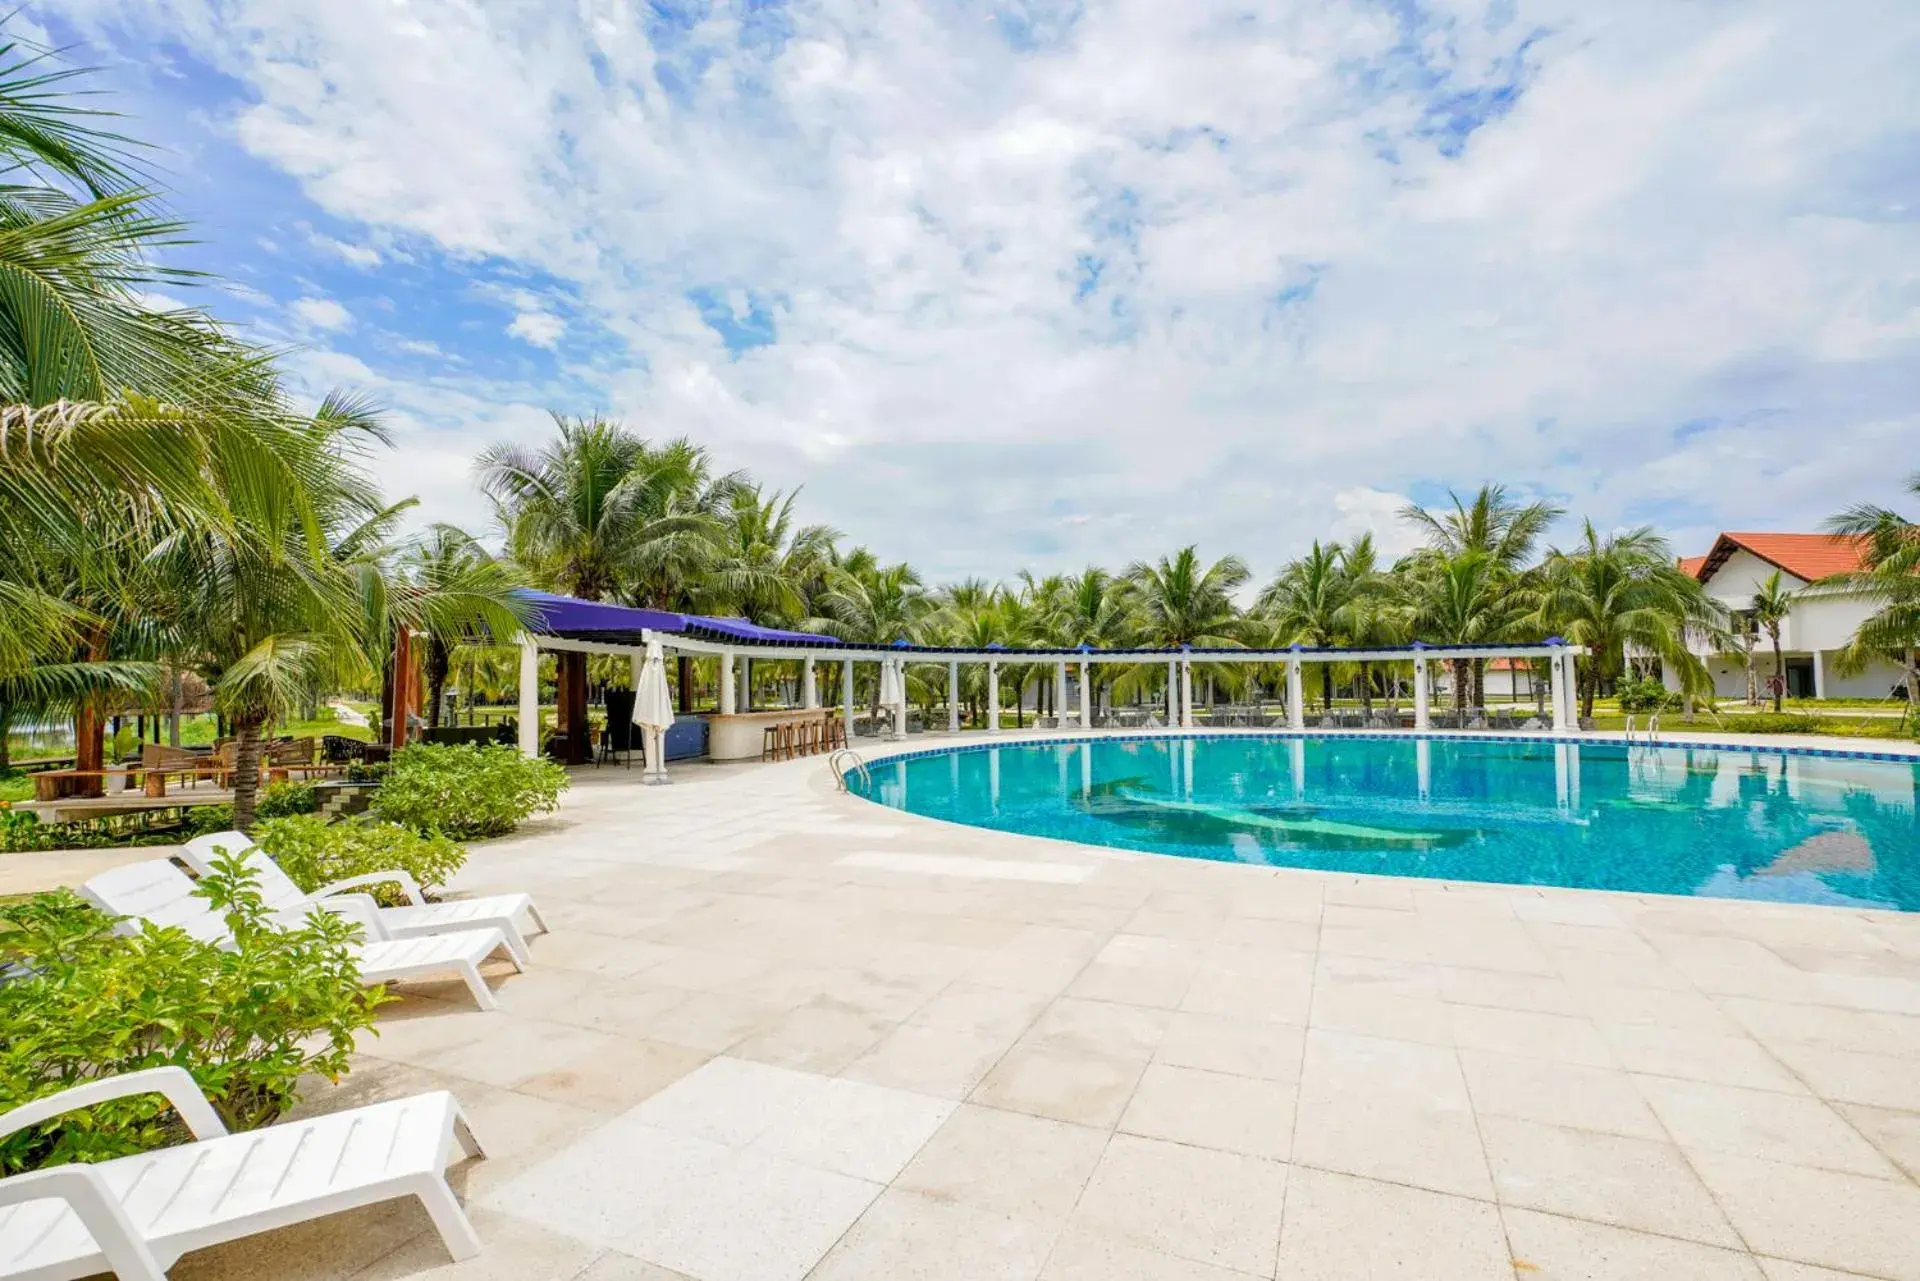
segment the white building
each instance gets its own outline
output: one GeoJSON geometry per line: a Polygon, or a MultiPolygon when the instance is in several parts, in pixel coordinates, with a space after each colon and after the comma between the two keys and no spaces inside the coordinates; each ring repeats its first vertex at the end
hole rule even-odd
{"type": "MultiPolygon", "coordinates": [[[[1701,581],[1707,593],[1733,614],[1736,628],[1747,622],[1762,696],[1775,669],[1771,639],[1749,623],[1753,599],[1760,586],[1777,570],[1788,589],[1799,590],[1822,578],[1861,567],[1859,541],[1833,534],[1721,533],[1707,555],[1681,559],[1680,566],[1701,581]]],[[[1842,675],[1835,665],[1836,651],[1844,648],[1874,607],[1866,601],[1828,597],[1797,602],[1781,627],[1781,647],[1785,656],[1786,696],[1794,698],[1860,697],[1885,698],[1903,685],[1903,674],[1895,661],[1876,660],[1860,673],[1842,675]]],[[[1747,658],[1741,651],[1709,646],[1703,640],[1693,645],[1713,677],[1718,697],[1743,698],[1747,691],[1747,658]]],[[[1678,686],[1673,672],[1666,673],[1668,686],[1678,686]]]]}

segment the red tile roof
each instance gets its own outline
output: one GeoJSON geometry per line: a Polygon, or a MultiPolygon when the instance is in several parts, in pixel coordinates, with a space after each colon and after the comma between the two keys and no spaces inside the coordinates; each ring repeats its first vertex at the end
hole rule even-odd
{"type": "Polygon", "coordinates": [[[1741,532],[1722,532],[1706,557],[1682,558],[1679,566],[1703,582],[1710,578],[1736,550],[1745,550],[1771,565],[1808,582],[1861,568],[1865,540],[1854,537],[1826,534],[1741,532]]]}

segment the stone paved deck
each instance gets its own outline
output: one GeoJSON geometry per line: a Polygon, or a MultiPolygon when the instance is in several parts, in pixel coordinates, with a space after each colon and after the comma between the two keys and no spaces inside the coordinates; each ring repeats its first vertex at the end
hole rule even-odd
{"type": "Polygon", "coordinates": [[[1752,1281],[1920,1277],[1920,917],[1861,911],[1317,874],[1113,852],[935,824],[837,795],[819,759],[774,766],[684,769],[662,790],[618,770],[584,771],[557,818],[475,852],[464,888],[529,888],[555,929],[534,943],[535,968],[497,981],[506,1014],[479,1014],[448,990],[391,1006],[349,1079],[303,1105],[319,1111],[433,1086],[455,1090],[492,1155],[455,1171],[487,1251],[453,1267],[414,1206],[360,1212],[184,1259],[175,1278],[697,1281],[1243,1281],[1244,1277],[1752,1281]]]}

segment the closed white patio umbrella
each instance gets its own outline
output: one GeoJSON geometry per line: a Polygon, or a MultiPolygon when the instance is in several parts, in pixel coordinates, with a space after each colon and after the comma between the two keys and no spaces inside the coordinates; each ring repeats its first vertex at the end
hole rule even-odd
{"type": "Polygon", "coordinates": [[[882,664],[879,702],[889,710],[889,734],[894,737],[899,734],[902,717],[900,710],[905,702],[905,690],[899,667],[893,660],[885,660],[882,664]]]}
{"type": "Polygon", "coordinates": [[[665,670],[662,646],[656,641],[650,641],[637,683],[632,722],[642,730],[646,764],[645,781],[652,783],[667,782],[664,754],[664,733],[675,721],[675,709],[665,670]]]}

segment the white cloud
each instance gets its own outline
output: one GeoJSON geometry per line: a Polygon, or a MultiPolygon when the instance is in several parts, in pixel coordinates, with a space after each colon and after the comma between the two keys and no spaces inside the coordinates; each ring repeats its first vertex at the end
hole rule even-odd
{"type": "Polygon", "coordinates": [[[289,305],[289,311],[299,320],[316,329],[326,331],[339,331],[351,327],[354,318],[347,308],[335,300],[327,298],[307,297],[297,300],[289,305]]]}
{"type": "Polygon", "coordinates": [[[520,312],[506,329],[508,334],[534,346],[549,349],[556,347],[566,328],[565,323],[558,317],[548,312],[535,310],[520,312]]]}
{"type": "Polygon", "coordinates": [[[313,244],[327,253],[355,267],[370,269],[379,265],[383,260],[379,250],[371,244],[346,242],[330,236],[316,233],[311,239],[313,244]]]}
{"type": "MultiPolygon", "coordinates": [[[[1557,496],[1604,527],[1678,510],[1687,536],[1716,522],[1803,527],[1857,498],[1889,500],[1920,428],[1920,156],[1909,103],[1920,10],[1902,0],[1752,0],[1738,5],[1516,0],[1024,3],[1005,21],[924,0],[795,0],[771,11],[720,0],[671,36],[641,0],[523,9],[450,0],[68,0],[96,38],[133,48],[161,33],[242,87],[222,115],[233,136],[337,220],[456,264],[482,260],[566,295],[565,322],[530,289],[505,291],[513,337],[556,351],[568,379],[490,389],[513,416],[475,412],[456,445],[409,455],[447,496],[467,492],[461,457],[496,431],[543,432],[535,406],[606,407],[657,433],[689,433],[778,486],[807,483],[809,513],[939,574],[1124,561],[1189,541],[1249,555],[1262,573],[1313,538],[1371,530],[1393,550],[1401,494],[1496,479],[1557,496]],[[772,315],[777,341],[731,352],[687,298],[716,296],[738,326],[772,315]],[[587,336],[617,353],[589,368],[587,336]],[[1488,121],[1467,135],[1448,123],[1478,112],[1488,121]]],[[[375,371],[424,424],[444,388],[375,371]]],[[[459,332],[426,336],[459,354],[459,332]]]]}

